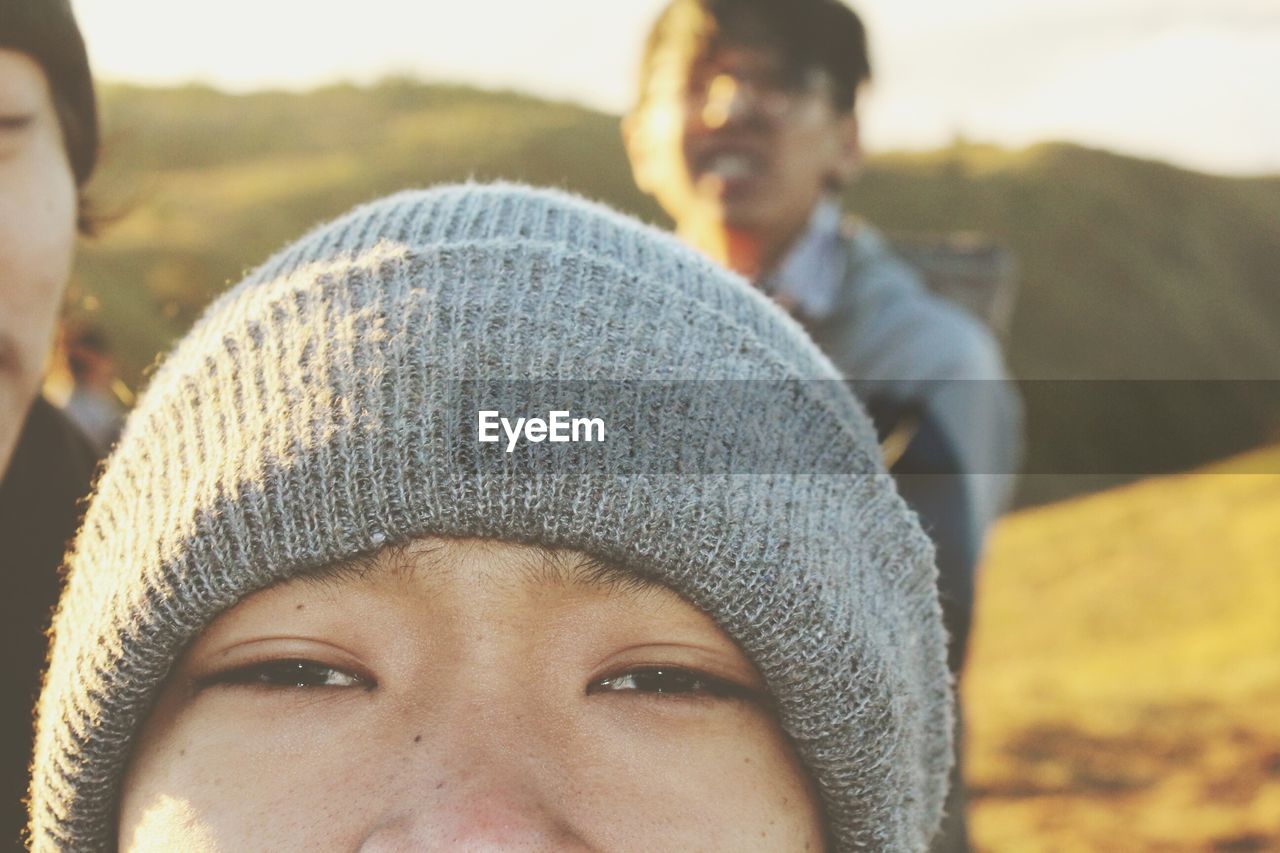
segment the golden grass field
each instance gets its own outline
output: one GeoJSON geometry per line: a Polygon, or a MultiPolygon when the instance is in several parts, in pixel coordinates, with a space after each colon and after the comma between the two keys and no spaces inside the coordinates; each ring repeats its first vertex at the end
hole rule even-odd
{"type": "Polygon", "coordinates": [[[1161,478],[1012,515],[996,531],[980,581],[978,619],[965,687],[969,724],[967,770],[973,791],[972,829],[979,849],[995,851],[1160,850],[1280,851],[1280,453],[1279,447],[1194,473],[1161,478]]]}

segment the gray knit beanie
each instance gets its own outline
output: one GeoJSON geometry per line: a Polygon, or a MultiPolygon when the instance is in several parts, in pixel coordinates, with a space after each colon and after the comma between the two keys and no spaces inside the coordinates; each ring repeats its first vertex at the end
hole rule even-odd
{"type": "Polygon", "coordinates": [[[795,748],[817,784],[835,850],[924,850],[939,821],[950,761],[950,696],[931,547],[883,470],[871,425],[830,364],[789,318],[743,282],[658,231],[566,194],[507,185],[467,185],[400,194],[354,210],[283,250],[216,302],[156,375],[104,472],[71,558],[68,586],[56,616],[51,662],[39,708],[31,810],[33,849],[95,851],[114,848],[120,785],[133,740],[172,664],[210,621],[254,591],[315,568],[428,535],[479,537],[576,549],[663,583],[710,614],[759,668],[795,748]],[[521,413],[580,405],[602,409],[608,432],[602,445],[529,444],[515,448],[477,441],[477,408],[487,405],[521,413]]]}

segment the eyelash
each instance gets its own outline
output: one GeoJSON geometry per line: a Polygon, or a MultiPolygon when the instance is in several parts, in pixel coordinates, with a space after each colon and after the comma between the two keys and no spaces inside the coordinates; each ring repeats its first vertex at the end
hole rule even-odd
{"type": "MultiPolygon", "coordinates": [[[[686,668],[669,666],[646,666],[633,668],[596,680],[587,686],[586,695],[632,692],[665,699],[682,698],[743,699],[754,701],[763,701],[760,692],[718,677],[686,668]]],[[[203,678],[196,682],[197,689],[218,685],[256,687],[268,689],[347,689],[358,687],[370,691],[377,687],[376,681],[317,661],[302,659],[282,659],[253,664],[203,678]]]]}
{"type": "Polygon", "coordinates": [[[236,685],[274,689],[307,689],[332,688],[345,689],[360,687],[366,690],[373,690],[377,685],[375,681],[339,668],[311,660],[301,659],[282,659],[249,665],[198,680],[196,686],[200,688],[217,685],[236,685]]]}
{"type": "Polygon", "coordinates": [[[32,124],[34,120],[34,115],[15,115],[11,116],[0,116],[0,132],[10,132],[23,130],[32,124]]]}
{"type": "Polygon", "coordinates": [[[588,695],[615,692],[637,692],[664,698],[685,698],[746,699],[758,702],[762,697],[759,692],[724,679],[691,669],[669,666],[649,666],[633,668],[596,681],[589,685],[586,691],[588,695]]]}

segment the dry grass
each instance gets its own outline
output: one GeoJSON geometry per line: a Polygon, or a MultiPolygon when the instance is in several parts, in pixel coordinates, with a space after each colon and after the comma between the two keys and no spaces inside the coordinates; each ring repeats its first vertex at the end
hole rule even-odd
{"type": "Polygon", "coordinates": [[[997,530],[981,583],[979,618],[966,688],[970,719],[969,774],[974,792],[973,834],[982,849],[1001,851],[1100,850],[1280,850],[1280,454],[1280,448],[1190,475],[1165,478],[1014,515],[997,530]]]}

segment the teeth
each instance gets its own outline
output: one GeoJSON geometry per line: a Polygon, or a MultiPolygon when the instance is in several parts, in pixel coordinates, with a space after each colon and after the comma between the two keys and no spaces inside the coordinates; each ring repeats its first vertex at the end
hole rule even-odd
{"type": "Polygon", "coordinates": [[[722,153],[711,158],[707,165],[707,171],[712,172],[726,179],[737,179],[751,176],[755,171],[755,165],[752,159],[742,154],[730,153],[722,153]]]}

